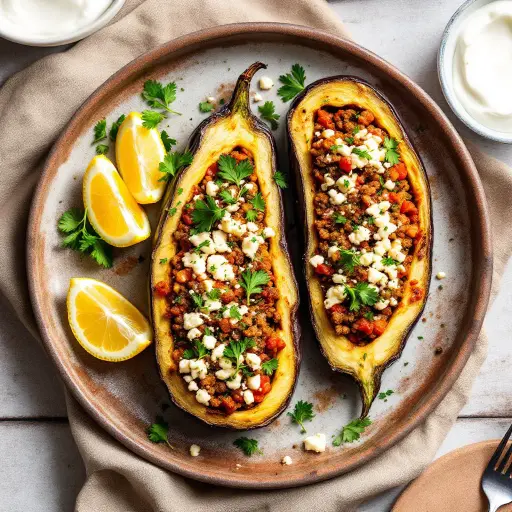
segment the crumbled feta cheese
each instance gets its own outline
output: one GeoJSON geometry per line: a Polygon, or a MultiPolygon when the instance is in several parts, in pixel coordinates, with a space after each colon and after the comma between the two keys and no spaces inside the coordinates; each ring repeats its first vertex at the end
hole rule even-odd
{"type": "Polygon", "coordinates": [[[206,377],[208,369],[205,362],[202,358],[198,360],[191,360],[190,365],[191,374],[193,379],[200,378],[198,379],[203,379],[206,377]]]}
{"type": "Polygon", "coordinates": [[[397,278],[397,274],[398,274],[396,267],[392,265],[389,265],[384,267],[384,270],[390,279],[392,280],[397,278]]]}
{"type": "Polygon", "coordinates": [[[437,273],[436,276],[437,279],[440,280],[444,279],[446,277],[446,273],[442,271],[441,271],[437,273]]]}
{"type": "Polygon", "coordinates": [[[184,316],[184,329],[189,330],[190,330],[203,324],[204,323],[202,318],[200,314],[195,312],[191,312],[193,313],[185,313],[184,316]]]}
{"type": "Polygon", "coordinates": [[[324,192],[325,191],[330,187],[335,184],[335,181],[328,172],[324,176],[324,183],[322,183],[321,188],[324,192]]]}
{"type": "Polygon", "coordinates": [[[337,246],[330,246],[328,250],[328,257],[332,259],[334,255],[340,251],[340,248],[337,246]]]}
{"type": "Polygon", "coordinates": [[[197,234],[189,237],[190,242],[196,247],[203,243],[200,250],[205,254],[211,254],[215,253],[215,249],[210,233],[204,232],[197,234]]]}
{"type": "Polygon", "coordinates": [[[201,334],[202,334],[200,330],[196,328],[192,328],[192,329],[188,331],[187,336],[188,340],[192,340],[201,336],[201,334]]]}
{"type": "Polygon", "coordinates": [[[233,280],[235,276],[232,265],[228,263],[228,262],[224,256],[215,254],[208,257],[207,265],[207,269],[211,274],[215,280],[225,281],[229,281],[233,280]]]}
{"type": "Polygon", "coordinates": [[[211,397],[206,390],[202,389],[199,389],[196,393],[196,400],[200,403],[205,405],[209,405],[209,400],[210,402],[211,397]]]}
{"type": "Polygon", "coordinates": [[[182,373],[190,373],[190,361],[192,360],[185,359],[181,359],[179,363],[179,372],[182,373]]]}
{"type": "Polygon", "coordinates": [[[214,230],[212,233],[213,244],[216,252],[221,252],[219,253],[228,252],[232,252],[227,242],[227,234],[222,231],[218,230],[214,230]]]}
{"type": "Polygon", "coordinates": [[[226,384],[229,389],[235,390],[240,388],[241,387],[242,373],[238,372],[236,376],[227,382],[226,384]]]}
{"type": "Polygon", "coordinates": [[[349,240],[352,244],[356,245],[360,245],[360,243],[364,241],[368,241],[370,238],[371,233],[369,229],[363,226],[359,226],[359,228],[355,231],[349,234],[349,240]]]}
{"type": "Polygon", "coordinates": [[[248,231],[252,232],[256,232],[259,229],[257,224],[253,222],[249,222],[246,224],[247,226],[248,231]]]}
{"type": "Polygon", "coordinates": [[[282,458],[281,463],[284,465],[291,465],[293,461],[292,461],[291,457],[287,455],[282,458]]]}
{"type": "Polygon", "coordinates": [[[242,242],[242,251],[247,257],[251,259],[251,260],[255,258],[257,252],[260,245],[264,243],[264,239],[261,236],[252,234],[254,235],[249,235],[244,238],[242,242]]]}
{"type": "Polygon", "coordinates": [[[366,128],[364,128],[360,130],[359,131],[356,135],[355,133],[354,137],[356,139],[363,139],[368,134],[368,130],[366,128]]]}
{"type": "Polygon", "coordinates": [[[380,311],[384,310],[389,304],[389,300],[381,300],[374,305],[374,308],[380,311]]]}
{"type": "Polygon", "coordinates": [[[372,265],[373,268],[380,271],[383,271],[385,268],[384,264],[382,262],[382,258],[378,257],[373,259],[375,260],[374,261],[372,265]]]}
{"type": "Polygon", "coordinates": [[[374,218],[374,222],[376,226],[380,228],[386,226],[390,221],[390,217],[389,212],[385,212],[381,215],[376,215],[374,218]]]}
{"type": "Polygon", "coordinates": [[[202,341],[206,349],[211,350],[213,350],[215,348],[216,342],[217,341],[215,337],[211,335],[204,335],[202,341]]]}
{"type": "Polygon", "coordinates": [[[344,275],[337,273],[332,276],[332,281],[336,284],[342,284],[346,283],[347,278],[344,275]]]}
{"type": "Polygon", "coordinates": [[[387,283],[387,287],[390,289],[397,289],[399,288],[399,284],[398,279],[392,279],[387,283]]]}
{"type": "Polygon", "coordinates": [[[390,300],[390,305],[392,306],[396,306],[398,304],[397,300],[393,297],[391,297],[390,300]]]}
{"type": "Polygon", "coordinates": [[[216,196],[218,192],[220,187],[217,185],[216,185],[214,181],[208,181],[206,185],[206,192],[208,196],[214,197],[216,196]]]}
{"type": "Polygon", "coordinates": [[[388,280],[387,276],[383,273],[379,271],[372,267],[370,267],[368,271],[368,281],[371,283],[378,283],[385,284],[388,280]]]}
{"type": "Polygon", "coordinates": [[[233,366],[233,364],[231,360],[223,356],[222,356],[219,361],[219,366],[223,369],[231,369],[233,366]]]}
{"type": "Polygon", "coordinates": [[[245,357],[245,360],[249,367],[250,366],[252,370],[257,370],[260,368],[261,364],[261,359],[257,354],[251,353],[247,353],[245,357]]]}
{"type": "Polygon", "coordinates": [[[202,281],[202,283],[206,292],[210,292],[213,289],[214,285],[214,281],[209,279],[206,279],[202,281]]]}
{"type": "Polygon", "coordinates": [[[264,76],[259,79],[259,85],[260,89],[265,90],[269,90],[273,87],[274,83],[272,79],[268,76],[264,76]]]}
{"type": "Polygon", "coordinates": [[[324,262],[325,261],[323,256],[319,255],[316,255],[312,257],[309,260],[311,264],[315,269],[319,264],[323,264],[324,262]]]}
{"type": "Polygon", "coordinates": [[[256,103],[262,101],[263,98],[261,94],[257,93],[255,93],[253,97],[253,101],[256,103]]]}
{"type": "Polygon", "coordinates": [[[379,207],[379,210],[383,213],[388,210],[391,206],[391,203],[388,201],[380,201],[382,202],[378,203],[379,207]]]}
{"type": "Polygon", "coordinates": [[[188,252],[183,255],[182,262],[185,267],[191,268],[196,275],[200,275],[205,273],[206,267],[206,262],[207,254],[196,254],[192,252],[188,252]]]}
{"type": "Polygon", "coordinates": [[[360,263],[365,266],[370,266],[374,260],[374,253],[370,252],[369,252],[362,254],[360,257],[360,263]]]}
{"type": "Polygon", "coordinates": [[[221,221],[221,228],[224,232],[238,236],[242,236],[246,232],[247,228],[246,224],[243,224],[236,220],[231,218],[230,212],[226,212],[224,216],[221,221]]]}
{"type": "Polygon", "coordinates": [[[257,375],[254,375],[247,378],[247,387],[252,390],[258,390],[261,384],[261,377],[258,373],[257,375]]]}
{"type": "Polygon", "coordinates": [[[324,452],[326,448],[326,438],[325,434],[322,433],[307,437],[304,441],[304,446],[305,450],[309,451],[313,451],[319,453],[324,452]]]}
{"type": "Polygon", "coordinates": [[[271,227],[265,227],[263,230],[262,234],[263,238],[270,238],[275,236],[275,230],[271,227]]]}
{"type": "Polygon", "coordinates": [[[387,251],[391,249],[391,242],[386,238],[383,240],[377,241],[373,249],[374,253],[380,256],[384,256],[385,255],[387,251]]]}
{"type": "Polygon", "coordinates": [[[330,138],[334,136],[335,135],[335,131],[331,129],[324,129],[322,132],[322,137],[325,138],[330,138]]]}
{"type": "Polygon", "coordinates": [[[372,151],[376,149],[378,149],[378,143],[370,136],[371,137],[367,137],[369,136],[365,137],[365,145],[368,149],[368,150],[372,151]]]}
{"type": "Polygon", "coordinates": [[[188,390],[191,391],[197,391],[199,389],[197,383],[193,380],[189,383],[188,388],[188,390]]]}
{"type": "Polygon", "coordinates": [[[211,357],[212,361],[216,361],[223,356],[224,350],[226,345],[222,343],[221,344],[214,348],[212,352],[211,357]]]}
{"type": "MultiPolygon", "coordinates": [[[[362,168],[366,166],[369,161],[365,158],[358,155],[352,152],[350,156],[351,160],[352,168],[362,168]]],[[[360,146],[360,150],[364,150],[363,146],[360,146]]]]}
{"type": "Polygon", "coordinates": [[[249,405],[253,403],[254,403],[254,396],[252,391],[250,390],[245,390],[243,393],[243,397],[246,404],[249,405]]]}
{"type": "Polygon", "coordinates": [[[336,181],[336,184],[340,191],[346,194],[356,189],[356,181],[359,175],[355,174],[350,175],[352,176],[343,176],[336,181]]]}
{"type": "Polygon", "coordinates": [[[240,209],[240,205],[238,204],[233,204],[228,206],[227,205],[226,209],[228,212],[233,213],[239,210],[240,209]]]}
{"type": "Polygon", "coordinates": [[[382,239],[387,238],[398,229],[397,225],[391,222],[389,222],[389,223],[382,227],[378,229],[378,234],[382,239]]]}
{"type": "Polygon", "coordinates": [[[222,304],[220,301],[216,300],[209,299],[207,296],[203,296],[204,302],[204,307],[210,311],[217,311],[222,308],[222,304]]]}
{"type": "Polygon", "coordinates": [[[336,205],[340,205],[344,202],[346,201],[346,197],[344,194],[333,189],[332,189],[328,191],[328,195],[330,196],[330,200],[331,204],[336,205]]]}
{"type": "Polygon", "coordinates": [[[191,375],[186,375],[184,376],[183,377],[184,381],[188,383],[189,383],[193,380],[191,375]]]}
{"type": "Polygon", "coordinates": [[[324,301],[325,309],[329,309],[336,304],[340,303],[344,300],[345,296],[345,287],[341,285],[337,285],[328,289],[326,293],[326,298],[324,301]]]}
{"type": "Polygon", "coordinates": [[[192,444],[190,447],[190,454],[192,457],[196,457],[199,455],[201,447],[195,444],[192,444]]]}
{"type": "Polygon", "coordinates": [[[335,152],[342,155],[343,156],[349,156],[351,153],[353,146],[349,146],[343,143],[343,140],[340,138],[336,138],[338,139],[335,139],[336,146],[335,152]]]}
{"type": "Polygon", "coordinates": [[[220,380],[228,380],[233,375],[234,369],[220,369],[215,372],[215,376],[220,380]]]}
{"type": "Polygon", "coordinates": [[[388,180],[384,183],[384,187],[389,190],[391,191],[392,190],[395,188],[395,184],[392,180],[388,180]]]}

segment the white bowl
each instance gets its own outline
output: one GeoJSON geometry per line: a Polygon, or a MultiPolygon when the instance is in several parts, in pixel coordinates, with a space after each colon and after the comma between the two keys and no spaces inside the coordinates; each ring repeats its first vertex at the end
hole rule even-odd
{"type": "Polygon", "coordinates": [[[452,110],[463,123],[478,134],[488,139],[505,143],[512,143],[512,134],[491,129],[483,125],[472,117],[470,115],[458,99],[454,92],[453,85],[453,65],[455,51],[460,27],[464,23],[468,16],[481,7],[496,0],[467,0],[455,13],[448,23],[445,29],[438,54],[438,74],[442,90],[445,97],[452,110]]]}
{"type": "Polygon", "coordinates": [[[37,36],[23,33],[23,32],[0,27],[0,37],[20,44],[43,47],[56,46],[72,43],[80,40],[92,34],[106,25],[119,11],[124,4],[126,0],[112,0],[111,4],[100,17],[95,20],[88,25],[81,28],[73,32],[68,32],[59,36],[55,35],[50,37],[37,36]]]}

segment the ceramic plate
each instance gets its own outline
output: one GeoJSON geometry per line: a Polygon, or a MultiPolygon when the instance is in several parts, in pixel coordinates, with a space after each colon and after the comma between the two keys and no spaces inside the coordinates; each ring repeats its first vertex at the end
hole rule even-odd
{"type": "MultiPolygon", "coordinates": [[[[333,477],[363,464],[389,448],[423,420],[450,389],[474,347],[487,304],[492,267],[488,220],[482,188],[466,147],[440,110],[419,87],[383,60],[351,42],[308,28],[276,24],[241,24],[210,29],[177,39],[135,60],[102,85],[77,112],[51,152],[34,199],[28,237],[28,265],[33,305],[45,344],[72,393],[99,424],[131,450],[162,467],[199,480],[238,487],[273,488],[302,485],[333,477]],[[115,268],[105,271],[77,254],[60,248],[56,222],[64,210],[81,204],[81,182],[84,171],[93,154],[92,126],[105,115],[110,123],[123,113],[145,108],[139,92],[147,78],[177,81],[179,95],[174,107],[186,115],[172,117],[162,125],[183,149],[192,130],[206,115],[199,112],[198,105],[205,97],[228,98],[238,75],[251,63],[259,60],[269,64],[266,73],[276,80],[297,61],[305,67],[308,83],[325,76],[347,74],[363,77],[385,95],[396,108],[409,135],[424,161],[432,189],[434,229],[433,273],[446,272],[442,290],[434,279],[424,314],[413,331],[401,358],[383,374],[382,389],[395,391],[386,401],[377,399],[370,413],[373,422],[361,442],[337,448],[330,445],[322,455],[302,451],[303,436],[285,413],[268,427],[250,432],[259,442],[264,454],[247,458],[232,444],[240,433],[212,429],[172,405],[158,376],[152,347],[132,360],[116,364],[96,360],[83,351],[73,337],[66,318],[65,298],[70,277],[93,277],[111,284],[141,309],[148,313],[147,290],[150,242],[115,252],[115,268]],[[174,451],[148,441],[145,430],[161,414],[169,422],[174,451]],[[191,458],[188,451],[191,442],[202,446],[200,457],[191,458]],[[293,466],[281,466],[280,459],[291,454],[293,466]]],[[[316,416],[307,426],[309,433],[325,433],[329,439],[361,412],[358,392],[351,380],[331,371],[319,350],[309,324],[304,292],[302,296],[303,357],[299,380],[290,407],[300,398],[314,403],[316,416]]],[[[263,96],[275,102],[282,121],[275,133],[278,145],[280,169],[287,169],[287,157],[283,126],[287,106],[276,96],[277,86],[263,96]]],[[[289,190],[286,198],[290,224],[287,229],[290,240],[294,240],[293,193],[289,190]]],[[[159,206],[147,208],[154,223],[159,206]]],[[[300,257],[295,261],[299,278],[303,274],[300,257]]]]}

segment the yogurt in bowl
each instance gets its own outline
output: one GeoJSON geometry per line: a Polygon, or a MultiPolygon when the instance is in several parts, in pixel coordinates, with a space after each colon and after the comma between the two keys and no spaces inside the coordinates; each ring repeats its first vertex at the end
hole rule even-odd
{"type": "Polygon", "coordinates": [[[102,27],[110,21],[124,4],[124,0],[0,0],[0,36],[15,42],[37,46],[53,46],[73,42],[83,38],[102,27]]]}
{"type": "Polygon", "coordinates": [[[474,0],[465,3],[455,14],[446,28],[439,53],[438,68],[441,85],[446,98],[454,112],[465,124],[476,132],[490,139],[508,143],[512,142],[512,0],[503,0],[491,1],[474,0]]]}

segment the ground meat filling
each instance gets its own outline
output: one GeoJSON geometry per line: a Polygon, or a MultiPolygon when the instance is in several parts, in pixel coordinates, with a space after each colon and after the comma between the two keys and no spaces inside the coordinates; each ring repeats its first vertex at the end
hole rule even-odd
{"type": "MultiPolygon", "coordinates": [[[[407,279],[415,245],[421,237],[417,204],[411,193],[407,167],[400,159],[399,142],[389,137],[386,131],[374,124],[374,116],[370,111],[347,107],[340,109],[326,106],[316,111],[311,150],[313,161],[313,174],[316,192],[314,198],[315,226],[320,243],[310,261],[323,287],[325,307],[337,334],[346,336],[355,343],[362,345],[367,344],[384,332],[391,316],[401,300],[407,279]]],[[[420,295],[424,292],[415,288],[420,295]]]]}
{"type": "Polygon", "coordinates": [[[278,366],[277,353],[286,346],[280,335],[281,318],[276,306],[279,296],[275,283],[269,250],[274,230],[265,225],[265,201],[260,191],[252,154],[243,148],[237,147],[208,168],[204,178],[191,192],[191,199],[185,204],[181,218],[173,237],[178,251],[172,261],[160,263],[171,265],[171,283],[163,282],[156,284],[156,292],[166,296],[168,304],[167,314],[171,321],[171,330],[175,345],[172,357],[179,372],[198,401],[210,408],[211,412],[230,414],[239,409],[249,409],[262,402],[271,389],[273,376],[278,366]]]}

